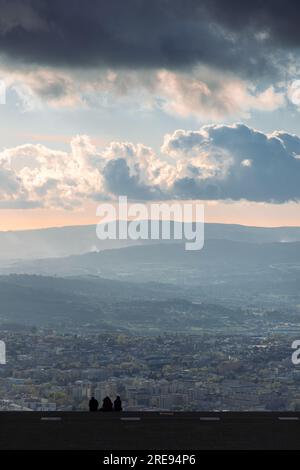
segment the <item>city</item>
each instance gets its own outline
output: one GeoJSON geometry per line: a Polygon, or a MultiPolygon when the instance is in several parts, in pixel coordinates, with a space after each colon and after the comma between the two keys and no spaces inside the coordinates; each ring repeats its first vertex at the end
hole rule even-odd
{"type": "Polygon", "coordinates": [[[295,411],[300,409],[300,370],[291,363],[291,337],[274,334],[268,336],[248,335],[200,335],[166,334],[159,336],[142,336],[105,333],[91,334],[69,333],[61,334],[54,330],[33,330],[31,331],[6,332],[7,364],[0,367],[0,380],[1,410],[64,411],[80,411],[87,410],[89,398],[93,395],[101,402],[106,395],[121,395],[124,409],[128,411],[157,411],[161,410],[188,411],[208,410],[213,411],[255,411],[288,410],[295,411]]]}

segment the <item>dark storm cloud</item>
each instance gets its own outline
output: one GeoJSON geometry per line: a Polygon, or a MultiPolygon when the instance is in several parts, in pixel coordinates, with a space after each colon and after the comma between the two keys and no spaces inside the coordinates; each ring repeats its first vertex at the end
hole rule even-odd
{"type": "Polygon", "coordinates": [[[80,66],[155,67],[180,68],[200,63],[248,73],[274,72],[272,64],[272,54],[280,47],[289,47],[298,48],[300,41],[298,22],[300,7],[295,1],[274,0],[243,2],[235,0],[88,0],[0,0],[0,51],[13,60],[19,60],[29,63],[47,64],[58,66],[80,66]]]}

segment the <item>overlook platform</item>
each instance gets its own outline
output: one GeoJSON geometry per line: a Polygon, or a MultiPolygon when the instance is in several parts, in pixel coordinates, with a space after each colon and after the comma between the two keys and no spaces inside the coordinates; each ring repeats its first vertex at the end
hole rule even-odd
{"type": "Polygon", "coordinates": [[[300,413],[193,413],[177,412],[173,413],[141,412],[105,413],[71,412],[0,412],[0,450],[36,450],[40,449],[49,450],[118,450],[171,450],[264,449],[279,449],[283,450],[300,449],[300,413]]]}

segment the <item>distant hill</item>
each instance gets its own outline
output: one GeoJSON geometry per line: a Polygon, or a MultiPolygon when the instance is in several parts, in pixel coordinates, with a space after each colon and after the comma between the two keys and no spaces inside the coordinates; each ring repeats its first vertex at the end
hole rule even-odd
{"type": "Polygon", "coordinates": [[[182,268],[204,269],[208,267],[216,269],[226,268],[231,270],[238,266],[243,266],[248,269],[252,266],[267,266],[280,263],[300,263],[300,242],[286,243],[271,243],[261,244],[237,242],[228,240],[213,240],[207,239],[204,248],[198,251],[186,251],[182,243],[157,244],[122,248],[115,250],[108,250],[60,258],[39,259],[37,260],[12,263],[9,268],[2,268],[3,274],[14,273],[23,273],[66,276],[87,275],[103,275],[109,273],[117,273],[120,269],[126,277],[126,272],[130,275],[134,270],[150,269],[156,265],[164,269],[177,267],[182,268]]]}
{"type": "Polygon", "coordinates": [[[274,312],[272,318],[289,319],[298,322],[300,310],[300,242],[281,243],[277,242],[255,243],[218,239],[206,239],[204,247],[201,251],[186,251],[184,243],[161,243],[115,249],[57,258],[16,261],[0,266],[0,324],[15,323],[27,325],[59,325],[73,328],[84,324],[89,328],[122,330],[159,332],[162,327],[168,330],[186,331],[190,328],[214,328],[214,322],[225,328],[239,325],[241,310],[247,327],[260,320],[255,317],[248,318],[252,309],[274,312]]]}
{"type": "Polygon", "coordinates": [[[186,299],[180,299],[177,295],[175,289],[169,289],[164,286],[148,286],[143,284],[137,285],[125,282],[91,278],[81,279],[68,279],[21,275],[0,276],[0,329],[18,329],[21,325],[27,326],[50,327],[68,329],[84,328],[90,331],[137,331],[147,335],[153,332],[159,333],[163,331],[188,331],[192,328],[216,328],[221,321],[226,324],[229,320],[235,324],[239,324],[241,312],[218,305],[208,304],[195,304],[186,299]]]}
{"type": "Polygon", "coordinates": [[[112,304],[123,304],[140,301],[146,302],[163,301],[171,297],[176,298],[175,290],[157,286],[137,285],[131,283],[95,278],[78,279],[74,278],[65,279],[54,277],[30,275],[12,275],[8,276],[0,276],[0,323],[16,322],[25,325],[55,325],[64,324],[73,325],[87,323],[102,325],[106,327],[110,324],[110,317],[112,313],[108,306],[112,304]]]}
{"type": "MultiPolygon", "coordinates": [[[[89,252],[123,248],[127,246],[148,245],[158,242],[122,240],[112,240],[100,241],[96,236],[96,229],[95,225],[87,225],[85,226],[75,226],[56,228],[50,228],[37,230],[15,231],[0,232],[0,260],[44,258],[62,257],[81,254],[89,252]]],[[[300,227],[264,228],[225,224],[205,224],[205,240],[220,239],[253,243],[293,242],[300,241],[300,227]]]]}

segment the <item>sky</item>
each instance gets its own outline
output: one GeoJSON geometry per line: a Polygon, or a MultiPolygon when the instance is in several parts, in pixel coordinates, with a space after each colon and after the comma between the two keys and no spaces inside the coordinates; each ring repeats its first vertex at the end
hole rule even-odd
{"type": "Polygon", "coordinates": [[[0,231],[93,223],[97,222],[96,207],[103,201],[114,200],[123,194],[133,201],[201,201],[205,204],[206,221],[264,226],[300,225],[300,31],[298,25],[300,6],[294,1],[273,0],[242,2],[235,0],[220,0],[107,0],[0,0],[0,195],[0,231]]]}

